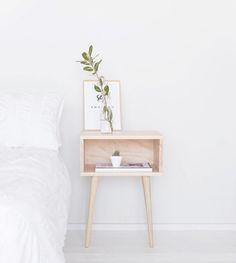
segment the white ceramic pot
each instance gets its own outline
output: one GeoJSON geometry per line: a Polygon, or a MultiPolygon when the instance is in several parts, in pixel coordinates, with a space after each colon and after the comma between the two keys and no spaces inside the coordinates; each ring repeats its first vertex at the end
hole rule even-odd
{"type": "Polygon", "coordinates": [[[121,162],[122,160],[122,156],[111,156],[111,160],[113,168],[114,167],[120,167],[121,162]]]}

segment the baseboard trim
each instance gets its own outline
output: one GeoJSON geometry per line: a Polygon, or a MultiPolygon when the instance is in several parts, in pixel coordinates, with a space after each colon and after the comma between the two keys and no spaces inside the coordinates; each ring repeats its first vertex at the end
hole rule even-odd
{"type": "MultiPolygon", "coordinates": [[[[180,231],[202,230],[223,231],[236,231],[236,224],[191,224],[166,224],[160,223],[162,224],[153,224],[153,226],[154,230],[167,231],[180,231]]],[[[146,224],[93,224],[93,230],[112,231],[131,231],[146,230],[146,224]]],[[[70,223],[69,225],[68,223],[68,230],[85,230],[85,224],[70,223]]]]}

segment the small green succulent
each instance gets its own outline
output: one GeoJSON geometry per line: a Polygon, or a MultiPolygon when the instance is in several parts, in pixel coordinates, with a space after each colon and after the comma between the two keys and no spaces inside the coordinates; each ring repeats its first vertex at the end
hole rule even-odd
{"type": "Polygon", "coordinates": [[[113,156],[120,156],[120,151],[117,150],[116,149],[112,155],[113,156]]]}

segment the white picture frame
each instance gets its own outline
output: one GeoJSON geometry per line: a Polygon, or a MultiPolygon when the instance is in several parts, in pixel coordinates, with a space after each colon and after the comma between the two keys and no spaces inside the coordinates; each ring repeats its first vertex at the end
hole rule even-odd
{"type": "MultiPolygon", "coordinates": [[[[84,130],[100,130],[100,122],[102,107],[102,103],[97,96],[100,95],[94,89],[94,85],[98,83],[96,80],[85,80],[83,81],[84,113],[84,130]]],[[[118,131],[122,129],[121,120],[121,103],[120,80],[109,80],[105,82],[109,85],[110,91],[110,95],[109,100],[113,115],[113,130],[118,131]]]]}

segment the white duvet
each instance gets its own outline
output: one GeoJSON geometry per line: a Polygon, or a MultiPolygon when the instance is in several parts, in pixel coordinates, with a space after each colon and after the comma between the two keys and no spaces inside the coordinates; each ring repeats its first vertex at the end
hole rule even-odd
{"type": "Polygon", "coordinates": [[[17,149],[0,147],[0,263],[60,263],[64,262],[63,247],[66,230],[70,189],[69,177],[64,165],[57,151],[33,149],[17,149]]]}

